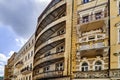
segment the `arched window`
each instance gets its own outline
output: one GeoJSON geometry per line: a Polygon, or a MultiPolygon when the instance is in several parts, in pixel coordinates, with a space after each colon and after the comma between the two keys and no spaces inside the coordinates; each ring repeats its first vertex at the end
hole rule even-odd
{"type": "Polygon", "coordinates": [[[102,65],[101,61],[97,61],[95,64],[95,70],[102,70],[102,65]]]}
{"type": "Polygon", "coordinates": [[[88,3],[90,1],[88,0],[83,0],[83,3],[88,3]]]}
{"type": "Polygon", "coordinates": [[[82,64],[81,71],[88,71],[88,64],[86,62],[82,64]]]}

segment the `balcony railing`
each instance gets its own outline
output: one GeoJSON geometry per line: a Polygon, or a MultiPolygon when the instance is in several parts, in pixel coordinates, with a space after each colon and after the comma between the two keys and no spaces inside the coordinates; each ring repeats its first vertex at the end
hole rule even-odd
{"type": "Polygon", "coordinates": [[[106,45],[102,42],[98,42],[100,43],[96,43],[91,45],[90,44],[86,45],[82,45],[80,48],[80,50],[84,50],[95,49],[104,48],[105,46],[106,45]]]}
{"type": "Polygon", "coordinates": [[[47,56],[40,58],[38,57],[35,61],[34,67],[35,66],[41,63],[52,60],[59,58],[65,57],[64,56],[64,52],[63,51],[61,52],[53,53],[48,56],[47,56]]]}
{"type": "Polygon", "coordinates": [[[110,70],[110,77],[113,78],[120,78],[120,69],[114,69],[110,70]]]}
{"type": "Polygon", "coordinates": [[[54,36],[49,38],[49,40],[48,40],[45,42],[44,42],[40,45],[38,42],[36,46],[36,51],[34,52],[37,52],[42,48],[45,46],[54,42],[65,38],[65,33],[60,35],[56,35],[54,36]],[[38,46],[38,44],[39,44],[39,45],[38,46]]]}
{"type": "Polygon", "coordinates": [[[107,17],[108,13],[107,15],[107,11],[102,11],[104,12],[101,12],[93,14],[87,16],[81,17],[78,18],[78,24],[82,25],[83,24],[90,23],[88,22],[93,22],[97,21],[102,20],[107,17]]]}
{"type": "Polygon", "coordinates": [[[88,71],[84,72],[80,71],[75,71],[74,74],[74,78],[83,78],[86,79],[84,78],[88,79],[87,78],[91,79],[98,78],[108,78],[109,76],[108,75],[109,71],[105,70],[100,70],[102,71],[88,71]]]}
{"type": "Polygon", "coordinates": [[[39,79],[48,78],[59,77],[63,76],[63,71],[48,71],[50,72],[47,72],[43,73],[45,72],[36,74],[34,76],[35,79],[39,79]]]}
{"type": "Polygon", "coordinates": [[[87,35],[89,36],[82,37],[79,39],[79,43],[82,43],[92,41],[102,40],[108,37],[104,34],[93,34],[91,35],[87,35]]]}
{"type": "Polygon", "coordinates": [[[22,69],[21,72],[23,75],[28,74],[32,72],[32,68],[30,67],[26,67],[22,69]]]}
{"type": "Polygon", "coordinates": [[[23,66],[23,61],[19,61],[15,66],[17,68],[19,68],[23,66]]]}

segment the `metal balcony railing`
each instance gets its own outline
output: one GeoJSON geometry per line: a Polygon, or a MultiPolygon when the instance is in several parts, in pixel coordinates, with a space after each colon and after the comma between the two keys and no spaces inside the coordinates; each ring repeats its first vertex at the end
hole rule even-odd
{"type": "Polygon", "coordinates": [[[26,67],[22,69],[21,72],[21,73],[25,75],[25,74],[29,74],[32,70],[32,68],[30,67],[26,67]]]}

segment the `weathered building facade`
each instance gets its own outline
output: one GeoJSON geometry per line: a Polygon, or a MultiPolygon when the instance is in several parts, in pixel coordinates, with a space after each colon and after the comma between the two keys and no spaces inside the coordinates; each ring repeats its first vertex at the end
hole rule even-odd
{"type": "Polygon", "coordinates": [[[19,52],[21,54],[21,58],[19,59],[18,60],[19,54],[17,58],[16,56],[15,64],[16,68],[14,70],[15,74],[19,73],[19,77],[18,77],[14,80],[69,80],[119,80],[120,78],[120,43],[119,45],[120,39],[120,0],[52,0],[46,8],[38,18],[37,26],[36,29],[34,37],[35,41],[34,45],[31,49],[34,50],[34,56],[30,57],[32,59],[25,62],[24,61],[25,56],[26,56],[30,49],[23,54],[19,52]],[[32,61],[32,71],[31,69],[30,75],[24,69],[21,71],[23,67],[19,68],[17,68],[17,64],[19,63],[23,63],[24,62],[24,67],[30,64],[28,63],[32,61]],[[24,72],[25,71],[25,74],[21,74],[24,72]]]}

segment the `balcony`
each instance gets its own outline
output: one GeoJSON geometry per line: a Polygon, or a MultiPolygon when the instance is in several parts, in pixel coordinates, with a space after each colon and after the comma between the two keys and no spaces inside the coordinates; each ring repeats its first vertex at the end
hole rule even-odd
{"type": "Polygon", "coordinates": [[[52,3],[52,6],[51,6],[45,10],[44,15],[43,13],[40,17],[39,15],[38,22],[39,23],[48,15],[56,9],[65,4],[66,0],[56,0],[57,2],[56,4],[56,1],[53,5],[52,3]],[[41,18],[41,16],[42,16],[42,17],[41,18]]]}
{"type": "Polygon", "coordinates": [[[10,75],[9,78],[17,78],[17,76],[15,75],[10,75]]]}
{"type": "Polygon", "coordinates": [[[36,33],[36,35],[37,37],[39,33],[48,25],[49,25],[55,21],[61,18],[66,16],[66,4],[63,5],[56,9],[44,18],[38,25],[36,33]],[[49,18],[49,19],[48,20],[48,18],[49,18]]]}
{"type": "Polygon", "coordinates": [[[28,74],[32,72],[32,68],[30,67],[26,67],[22,69],[21,72],[24,76],[25,75],[28,74]]]}
{"type": "Polygon", "coordinates": [[[80,30],[82,32],[88,31],[101,28],[104,26],[105,26],[105,22],[107,19],[107,12],[105,11],[103,12],[94,14],[86,16],[79,18],[78,19],[78,25],[77,26],[78,30],[80,30]],[[88,26],[88,24],[89,24],[89,25],[88,26]]]}
{"type": "Polygon", "coordinates": [[[91,58],[97,56],[101,56],[109,54],[105,51],[109,49],[109,47],[108,46],[104,46],[106,45],[102,42],[98,42],[96,43],[90,43],[86,45],[81,45],[80,49],[79,49],[77,54],[81,56],[82,57],[86,57],[91,58]]]}
{"type": "Polygon", "coordinates": [[[82,45],[81,44],[80,51],[90,50],[103,48],[105,47],[105,44],[102,42],[98,42],[100,43],[92,43],[92,45],[88,44],[86,45],[82,45]]]}
{"type": "MultiPolygon", "coordinates": [[[[103,39],[109,38],[105,35],[107,34],[99,33],[94,34],[88,35],[90,34],[86,35],[88,36],[82,37],[79,39],[79,43],[86,43],[92,41],[105,40],[103,39]]],[[[84,36],[85,34],[85,33],[83,34],[84,36]]],[[[88,33],[86,33],[86,34],[87,34],[88,33]]]]}
{"type": "Polygon", "coordinates": [[[63,58],[64,56],[64,52],[59,52],[57,53],[53,53],[48,56],[41,58],[38,57],[35,61],[34,66],[36,66],[42,63],[49,61],[50,64],[50,61],[56,61],[56,59],[63,58]]]}
{"type": "Polygon", "coordinates": [[[105,78],[108,78],[109,76],[108,75],[109,71],[105,70],[100,70],[102,71],[85,71],[87,72],[77,71],[73,72],[74,74],[74,78],[79,79],[92,79],[103,78],[101,79],[105,78]]]}
{"type": "Polygon", "coordinates": [[[110,72],[110,77],[113,78],[118,79],[116,78],[120,79],[120,69],[111,69],[110,72]]]}
{"type": "Polygon", "coordinates": [[[62,77],[63,75],[63,71],[48,71],[50,72],[41,73],[34,75],[34,79],[36,80],[39,79],[51,78],[58,77],[62,77]]]}
{"type": "Polygon", "coordinates": [[[51,44],[56,41],[61,40],[65,38],[65,34],[61,34],[63,35],[58,35],[49,39],[49,40],[43,43],[37,48],[36,47],[35,53],[36,53],[42,48],[50,44],[51,44]]]}
{"type": "Polygon", "coordinates": [[[14,66],[17,68],[19,68],[23,66],[23,61],[21,61],[17,62],[18,63],[14,66]]]}

